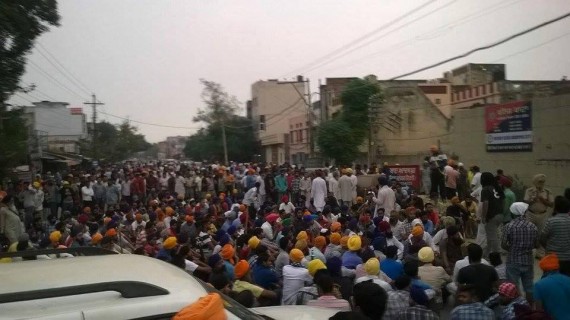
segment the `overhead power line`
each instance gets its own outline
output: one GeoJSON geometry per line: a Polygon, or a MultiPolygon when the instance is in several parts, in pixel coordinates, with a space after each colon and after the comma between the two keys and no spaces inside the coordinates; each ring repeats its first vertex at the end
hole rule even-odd
{"type": "Polygon", "coordinates": [[[502,57],[496,60],[490,62],[493,63],[498,62],[518,55],[538,48],[553,42],[570,35],[570,32],[564,34],[541,43],[522,50],[502,57]]]}
{"type": "Polygon", "coordinates": [[[170,128],[181,129],[185,129],[196,130],[201,128],[199,127],[192,127],[178,126],[164,125],[139,121],[128,118],[115,115],[101,111],[99,111],[100,113],[116,118],[124,120],[145,125],[160,127],[170,128]]]}
{"type": "Polygon", "coordinates": [[[47,72],[34,62],[30,60],[28,60],[28,61],[32,67],[33,67],[37,70],[45,77],[51,82],[62,88],[66,90],[70,93],[83,100],[84,98],[83,96],[62,83],[47,72]]]}
{"type": "Polygon", "coordinates": [[[71,83],[81,91],[82,91],[89,95],[92,91],[90,90],[67,69],[62,63],[58,61],[56,57],[47,50],[42,44],[38,42],[39,47],[35,47],[39,50],[36,51],[45,58],[51,65],[71,83]],[[45,55],[42,51],[46,51],[45,55]],[[48,53],[49,57],[46,55],[48,53]]]}
{"type": "Polygon", "coordinates": [[[447,3],[416,18],[387,32],[375,37],[370,40],[359,45],[327,61],[324,61],[304,71],[304,72],[308,72],[318,68],[320,68],[337,60],[350,54],[379,40],[414,23],[439,11],[451,5],[458,0],[453,0],[447,3]]]}
{"type": "Polygon", "coordinates": [[[334,69],[341,69],[361,63],[373,57],[392,50],[400,49],[413,44],[417,44],[417,41],[429,40],[437,38],[444,34],[446,30],[449,30],[485,16],[491,14],[525,0],[516,0],[509,3],[501,2],[467,15],[436,28],[421,34],[411,39],[405,40],[362,57],[336,67],[330,67],[321,71],[323,72],[330,71],[334,69]],[[435,36],[432,34],[438,34],[435,36]]]}
{"type": "Polygon", "coordinates": [[[476,52],[486,50],[497,46],[505,43],[521,36],[539,29],[556,22],[564,19],[570,16],[570,12],[565,14],[558,17],[539,24],[531,28],[522,31],[507,37],[491,44],[473,49],[465,53],[439,62],[404,74],[394,77],[388,80],[394,80],[415,74],[444,64],[458,59],[466,57],[476,52]]]}
{"type": "Polygon", "coordinates": [[[312,67],[316,64],[318,64],[325,60],[329,59],[355,45],[388,28],[411,15],[420,10],[436,2],[438,0],[430,0],[411,10],[391,21],[377,28],[354,40],[340,47],[325,55],[320,57],[309,63],[299,68],[280,77],[281,78],[285,76],[290,74],[294,74],[298,71],[304,71],[304,70],[312,67]]]}

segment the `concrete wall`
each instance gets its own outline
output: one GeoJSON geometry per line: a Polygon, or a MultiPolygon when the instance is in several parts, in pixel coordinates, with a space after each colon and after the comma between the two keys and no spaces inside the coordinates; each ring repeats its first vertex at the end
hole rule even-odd
{"type": "Polygon", "coordinates": [[[35,130],[46,132],[50,136],[67,136],[76,135],[86,139],[87,135],[87,131],[85,115],[83,114],[72,114],[70,109],[67,108],[68,104],[61,102],[49,102],[45,101],[43,102],[34,103],[35,107],[26,107],[26,112],[33,114],[33,125],[35,130]]]}
{"type": "Polygon", "coordinates": [[[527,186],[531,185],[532,177],[539,172],[547,175],[547,186],[556,194],[561,194],[566,187],[570,187],[570,145],[568,137],[570,130],[570,94],[541,98],[537,98],[532,101],[533,145],[533,152],[519,152],[491,153],[486,152],[485,143],[485,130],[484,107],[463,110],[457,109],[454,113],[454,117],[450,147],[445,150],[448,154],[453,153],[459,155],[461,161],[467,166],[477,164],[484,171],[494,172],[498,169],[503,169],[507,175],[515,175],[527,186]]]}
{"type": "Polygon", "coordinates": [[[450,122],[440,110],[431,103],[421,90],[413,86],[408,87],[393,87],[383,88],[386,100],[380,121],[381,125],[376,125],[373,130],[377,132],[376,139],[376,144],[380,150],[380,157],[375,157],[372,162],[384,162],[406,164],[418,164],[428,154],[430,145],[438,145],[445,149],[449,147],[450,141],[450,122]]]}

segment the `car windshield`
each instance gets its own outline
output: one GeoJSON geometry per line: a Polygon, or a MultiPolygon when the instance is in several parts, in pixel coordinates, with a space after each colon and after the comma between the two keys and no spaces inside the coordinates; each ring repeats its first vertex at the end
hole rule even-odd
{"type": "Polygon", "coordinates": [[[250,319],[269,320],[273,320],[273,318],[255,313],[224,294],[210,285],[195,277],[194,277],[204,288],[208,293],[214,292],[219,294],[222,298],[224,300],[224,304],[225,308],[233,314],[241,319],[250,319]]]}

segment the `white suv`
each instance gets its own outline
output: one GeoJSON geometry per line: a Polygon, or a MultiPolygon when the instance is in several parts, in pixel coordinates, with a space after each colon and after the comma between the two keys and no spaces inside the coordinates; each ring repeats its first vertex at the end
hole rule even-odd
{"type": "MultiPolygon", "coordinates": [[[[136,255],[114,255],[78,256],[73,258],[23,261],[4,264],[0,264],[0,319],[56,319],[60,320],[73,319],[87,320],[94,319],[170,319],[178,311],[208,293],[216,290],[180,269],[168,263],[152,258],[136,255]]],[[[247,309],[221,293],[229,319],[281,319],[294,320],[327,319],[336,313],[336,310],[302,306],[271,307],[247,309]]]]}

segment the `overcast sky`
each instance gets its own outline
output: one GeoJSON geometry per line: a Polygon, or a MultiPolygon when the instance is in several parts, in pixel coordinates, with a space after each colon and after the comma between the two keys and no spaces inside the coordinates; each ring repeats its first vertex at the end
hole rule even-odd
{"type": "MultiPolygon", "coordinates": [[[[199,79],[203,78],[221,83],[229,93],[236,95],[245,110],[245,101],[250,99],[250,85],[260,79],[289,78],[301,73],[310,79],[312,90],[316,90],[319,79],[330,77],[377,75],[381,79],[393,77],[492,42],[570,11],[569,0],[408,0],[292,0],[282,1],[260,0],[223,1],[217,0],[96,0],[59,0],[61,25],[38,38],[41,45],[30,54],[27,72],[23,78],[24,84],[35,83],[39,91],[13,98],[12,103],[29,105],[28,100],[55,100],[69,102],[72,107],[81,107],[92,91],[106,105],[100,111],[137,121],[183,127],[188,129],[161,128],[133,122],[150,142],[157,142],[173,135],[189,135],[201,126],[191,121],[197,110],[203,106],[200,95],[202,89],[199,79]],[[430,3],[408,17],[362,41],[368,44],[327,64],[307,66],[316,60],[369,33],[425,3],[430,3]],[[46,57],[50,53],[86,87],[82,89],[64,76],[41,54],[43,46],[46,57]],[[54,77],[46,77],[37,67],[54,77]]],[[[558,80],[564,75],[570,76],[570,17],[503,45],[409,77],[414,79],[440,77],[443,72],[469,62],[507,64],[507,78],[514,80],[558,80]]],[[[119,123],[121,119],[101,113],[99,119],[119,123]]]]}

